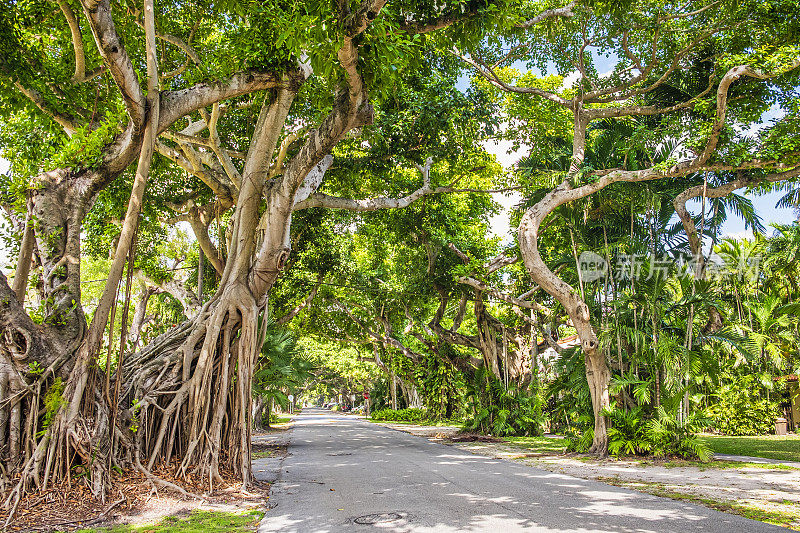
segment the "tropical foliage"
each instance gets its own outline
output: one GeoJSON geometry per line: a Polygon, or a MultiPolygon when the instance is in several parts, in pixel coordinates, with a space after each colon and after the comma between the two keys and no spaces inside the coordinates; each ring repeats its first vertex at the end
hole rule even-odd
{"type": "Polygon", "coordinates": [[[347,410],[365,401],[384,418],[424,412],[429,420],[460,420],[467,430],[502,435],[565,434],[575,449],[594,453],[708,456],[694,432],[761,433],[771,430],[774,417],[788,414],[787,380],[800,373],[800,224],[783,219],[766,225],[752,198],[778,194],[781,205],[798,209],[800,165],[800,21],[795,0],[770,0],[497,1],[185,2],[59,0],[58,6],[36,1],[4,3],[0,18],[0,151],[10,167],[0,178],[5,260],[15,268],[0,272],[0,486],[9,510],[38,487],[68,482],[78,466],[92,495],[102,500],[113,489],[112,467],[162,472],[214,486],[231,475],[247,486],[252,480],[250,430],[294,397],[347,410]],[[741,219],[751,238],[726,235],[724,223],[741,219]]]}

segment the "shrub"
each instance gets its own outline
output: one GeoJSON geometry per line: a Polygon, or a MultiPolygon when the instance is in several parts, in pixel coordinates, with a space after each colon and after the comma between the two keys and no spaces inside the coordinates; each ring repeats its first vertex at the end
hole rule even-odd
{"type": "Polygon", "coordinates": [[[723,434],[738,436],[770,434],[774,432],[774,422],[779,413],[778,403],[766,399],[763,387],[754,375],[744,376],[729,384],[721,386],[716,396],[717,400],[709,409],[713,427],[723,434]]]}
{"type": "Polygon", "coordinates": [[[472,381],[467,384],[468,411],[472,414],[464,423],[463,429],[498,436],[538,436],[543,434],[544,418],[541,407],[541,401],[538,395],[517,389],[512,386],[507,388],[489,372],[482,368],[477,371],[472,381]]]}
{"type": "Polygon", "coordinates": [[[371,414],[371,419],[377,421],[387,421],[410,422],[415,422],[427,420],[427,414],[425,410],[416,408],[407,408],[398,410],[386,409],[382,409],[371,414]]]}
{"type": "Polygon", "coordinates": [[[619,409],[614,409],[608,413],[611,426],[608,430],[608,445],[609,453],[614,456],[643,454],[651,450],[651,443],[648,437],[648,425],[642,413],[643,409],[639,407],[626,412],[619,409]]]}
{"type": "MultiPolygon", "coordinates": [[[[697,438],[695,433],[705,428],[710,421],[704,412],[692,413],[687,419],[680,421],[660,406],[655,417],[645,417],[645,407],[639,407],[626,412],[614,407],[606,412],[610,422],[608,433],[608,452],[617,457],[625,455],[652,455],[658,457],[680,457],[686,459],[699,459],[704,462],[710,459],[711,452],[707,445],[697,438]]],[[[588,451],[592,443],[594,433],[592,426],[583,432],[575,432],[567,437],[567,450],[582,453],[588,451]]]]}
{"type": "Polygon", "coordinates": [[[650,451],[657,456],[677,456],[688,459],[697,458],[704,462],[709,460],[712,455],[710,448],[703,442],[696,437],[696,433],[706,427],[710,421],[705,412],[701,411],[693,413],[685,420],[679,421],[673,415],[668,415],[664,409],[659,407],[658,416],[647,423],[646,437],[650,444],[650,451]]]}

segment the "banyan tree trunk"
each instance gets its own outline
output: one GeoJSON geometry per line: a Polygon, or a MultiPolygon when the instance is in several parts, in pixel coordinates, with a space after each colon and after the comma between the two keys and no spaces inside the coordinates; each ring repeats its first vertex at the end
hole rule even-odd
{"type": "Polygon", "coordinates": [[[82,469],[94,495],[103,499],[110,486],[111,466],[136,468],[147,473],[157,464],[174,467],[176,475],[206,479],[211,490],[221,480],[220,469],[231,471],[247,486],[251,481],[250,441],[252,376],[259,345],[259,317],[266,304],[267,295],[286,260],[294,189],[267,194],[268,206],[262,232],[257,228],[263,195],[257,184],[266,184],[264,159],[274,152],[282,125],[294,96],[284,90],[258,119],[263,134],[257,145],[267,155],[247,160],[253,167],[245,177],[235,215],[230,257],[218,290],[197,315],[150,342],[138,353],[126,354],[108,381],[96,358],[103,327],[88,329],[80,304],[80,276],[79,267],[81,222],[93,200],[93,194],[76,195],[74,191],[84,175],[63,169],[40,176],[40,185],[29,201],[29,211],[36,215],[34,228],[42,264],[46,308],[45,324],[35,324],[29,317],[0,273],[0,430],[0,455],[3,489],[16,479],[16,488],[5,501],[6,508],[14,507],[24,492],[67,479],[75,467],[82,469]]]}
{"type": "MultiPolygon", "coordinates": [[[[96,320],[99,310],[107,311],[116,294],[116,284],[108,284],[89,329],[80,302],[81,223],[99,192],[140,157],[135,184],[109,280],[119,281],[127,253],[119,253],[130,236],[133,203],[141,204],[143,184],[138,177],[147,175],[158,126],[159,92],[149,81],[145,118],[132,103],[130,125],[104,150],[102,163],[90,169],[62,169],[40,175],[28,203],[42,267],[44,324],[33,322],[0,272],[0,432],[9,437],[0,441],[0,478],[5,487],[18,472],[16,488],[4,503],[13,507],[26,490],[69,479],[72,467],[82,467],[94,495],[103,498],[110,485],[111,466],[135,467],[155,482],[177,487],[154,477],[150,471],[157,463],[174,469],[177,475],[207,481],[210,489],[221,480],[220,469],[232,471],[246,487],[251,481],[250,449],[252,376],[261,341],[259,324],[269,293],[290,254],[289,228],[299,188],[313,176],[305,196],[315,191],[332,160],[331,151],[347,132],[371,122],[373,112],[357,68],[358,54],[353,39],[367,27],[380,3],[361,13],[336,57],[347,72],[347,80],[337,87],[334,109],[307,136],[299,150],[287,162],[279,155],[270,169],[292,103],[302,81],[289,73],[269,85],[273,91],[260,110],[241,174],[228,255],[217,291],[192,318],[158,337],[135,354],[124,354],[108,377],[96,358],[106,320],[96,320]]],[[[202,98],[190,93],[185,102],[173,94],[166,122],[218,100],[219,93],[200,85],[202,98]]],[[[155,57],[153,19],[147,24],[148,70],[155,57]]],[[[238,82],[227,89],[228,98],[243,90],[238,82]]],[[[119,55],[120,49],[112,42],[107,53],[119,55]]],[[[107,11],[86,13],[91,17],[110,16],[107,11]]]]}
{"type": "Polygon", "coordinates": [[[590,452],[602,456],[608,455],[608,429],[609,421],[604,412],[610,405],[609,388],[611,376],[603,350],[600,350],[598,338],[592,325],[589,308],[572,287],[556,276],[543,260],[538,249],[538,235],[541,222],[559,203],[558,195],[560,191],[556,189],[524,214],[518,230],[518,236],[521,254],[527,270],[532,280],[555,298],[563,305],[575,328],[580,339],[585,361],[585,372],[591,395],[594,418],[594,437],[590,452]]]}

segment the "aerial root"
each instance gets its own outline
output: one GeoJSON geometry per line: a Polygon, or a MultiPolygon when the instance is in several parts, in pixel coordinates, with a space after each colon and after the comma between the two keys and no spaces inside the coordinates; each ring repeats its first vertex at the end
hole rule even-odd
{"type": "Polygon", "coordinates": [[[137,457],[134,464],[135,468],[141,473],[153,484],[153,488],[157,495],[156,486],[160,486],[174,491],[186,497],[188,497],[203,501],[206,499],[201,496],[188,491],[177,485],[155,475],[143,466],[137,457]]]}

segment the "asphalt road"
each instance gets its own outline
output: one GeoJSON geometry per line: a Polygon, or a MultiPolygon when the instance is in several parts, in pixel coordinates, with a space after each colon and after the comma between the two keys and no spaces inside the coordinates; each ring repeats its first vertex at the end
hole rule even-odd
{"type": "Polygon", "coordinates": [[[694,505],[538,469],[509,461],[479,456],[370,423],[365,420],[324,411],[306,409],[297,419],[290,435],[289,455],[278,465],[254,462],[255,475],[274,479],[270,501],[271,507],[259,527],[259,532],[327,532],[379,530],[389,532],[489,532],[509,533],[519,531],[552,532],[744,532],[788,531],[782,528],[694,505]]]}

